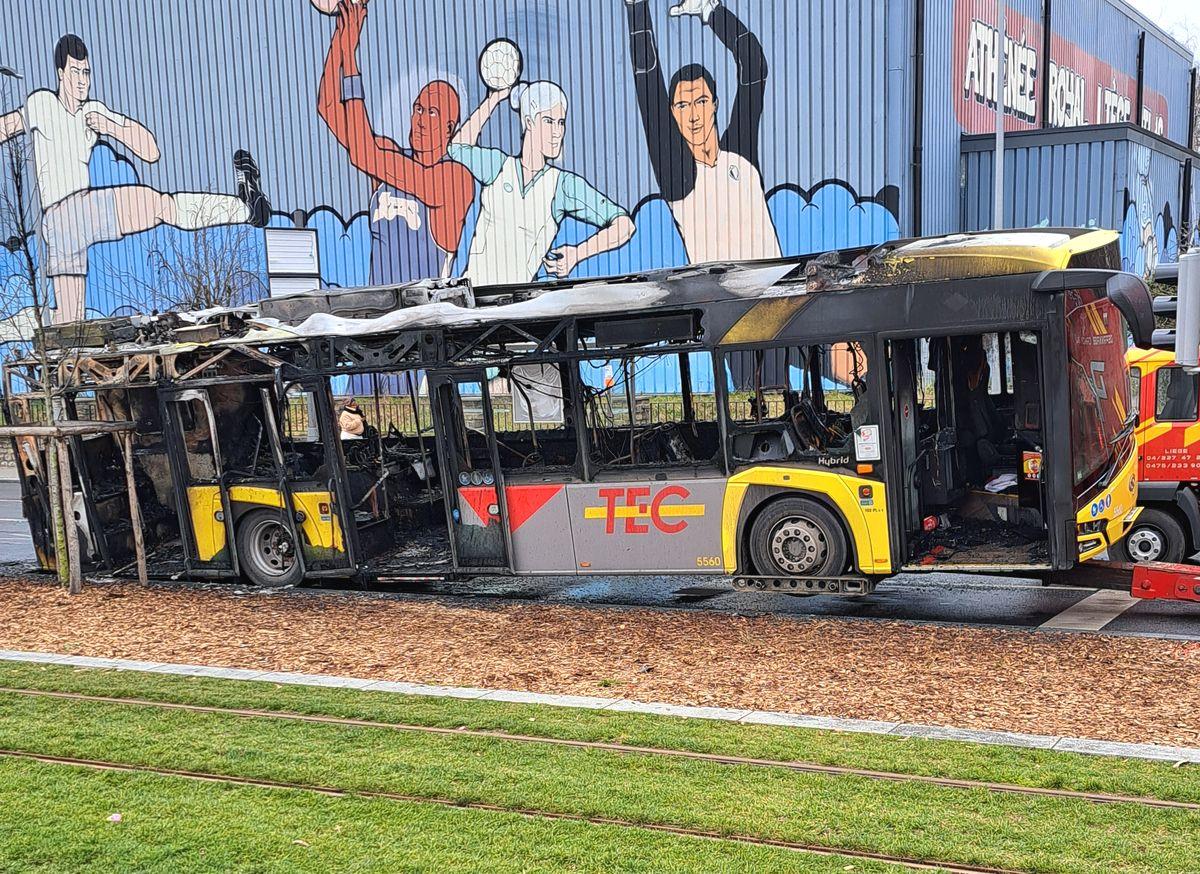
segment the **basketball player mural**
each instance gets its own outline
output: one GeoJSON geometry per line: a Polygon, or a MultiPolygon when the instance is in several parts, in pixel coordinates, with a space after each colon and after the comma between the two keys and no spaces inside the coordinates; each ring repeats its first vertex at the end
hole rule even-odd
{"type": "Polygon", "coordinates": [[[46,275],[53,281],[57,323],[75,321],[84,318],[88,250],[93,244],[117,240],[163,225],[188,230],[247,223],[260,228],[270,219],[270,206],[260,187],[258,167],[248,152],[239,149],[233,156],[238,195],[199,193],[165,194],[140,184],[92,188],[88,169],[92,151],[101,137],[123,147],[145,163],[157,163],[160,153],[155,137],[145,126],[108,108],[100,100],[91,99],[91,68],[86,45],[78,36],[67,34],[58,41],[53,54],[58,81],[56,90],[38,90],[29,95],[23,108],[0,115],[0,143],[21,135],[29,136],[43,214],[41,231],[46,275]]]}
{"type": "Polygon", "coordinates": [[[460,120],[460,98],[453,86],[444,81],[431,81],[419,92],[413,104],[408,151],[389,138],[374,132],[367,111],[356,53],[369,4],[364,0],[313,0],[317,8],[338,18],[319,87],[318,112],[340,144],[347,150],[351,163],[377,183],[371,203],[372,250],[370,276],[371,284],[390,284],[430,277],[450,277],[465,218],[474,196],[474,180],[464,166],[447,159],[447,148],[460,120]]]}
{"type": "Polygon", "coordinates": [[[485,48],[480,60],[480,73],[490,94],[456,133],[448,151],[451,158],[465,166],[481,185],[479,214],[464,275],[475,285],[528,283],[536,278],[541,267],[553,278],[568,277],[581,261],[624,245],[633,235],[635,227],[627,213],[584,179],[551,163],[562,158],[568,113],[568,98],[558,85],[548,81],[518,82],[522,64],[515,44],[498,39],[485,48]],[[481,133],[497,109],[506,102],[518,113],[522,134],[521,151],[516,155],[476,145],[481,133]],[[563,220],[568,216],[600,229],[579,244],[551,248],[563,220]]]}
{"type": "Polygon", "coordinates": [[[698,17],[736,60],[738,86],[726,130],[719,136],[717,128],[718,98],[714,75],[701,64],[688,64],[677,71],[667,86],[660,64],[649,0],[626,0],[635,87],[652,166],[661,192],[671,210],[692,263],[773,258],[781,256],[777,234],[768,209],[759,166],[759,134],[768,70],[760,41],[719,0],[685,0],[669,10],[672,18],[698,17]]]}

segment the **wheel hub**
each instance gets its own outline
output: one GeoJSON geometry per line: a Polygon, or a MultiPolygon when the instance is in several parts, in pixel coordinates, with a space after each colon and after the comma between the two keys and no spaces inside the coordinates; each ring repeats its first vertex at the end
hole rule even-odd
{"type": "Polygon", "coordinates": [[[798,517],[782,520],[773,531],[769,544],[772,557],[779,568],[787,574],[800,576],[812,572],[823,565],[828,555],[828,544],[823,530],[811,520],[805,518],[798,517]]]}
{"type": "Polygon", "coordinates": [[[282,525],[276,522],[268,522],[261,525],[255,533],[253,558],[258,566],[267,574],[273,576],[283,576],[294,566],[296,558],[294,547],[290,534],[282,525]]]}
{"type": "Polygon", "coordinates": [[[1165,539],[1159,530],[1147,527],[1135,529],[1127,538],[1127,548],[1130,555],[1136,562],[1158,561],[1165,552],[1165,539]]]}

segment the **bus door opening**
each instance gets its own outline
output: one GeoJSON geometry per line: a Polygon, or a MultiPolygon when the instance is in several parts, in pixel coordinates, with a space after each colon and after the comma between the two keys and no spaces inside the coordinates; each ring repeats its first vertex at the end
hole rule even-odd
{"type": "Polygon", "coordinates": [[[237,570],[228,496],[220,483],[223,461],[215,416],[207,389],[193,389],[174,392],[163,392],[164,422],[167,428],[176,505],[188,572],[200,576],[226,575],[237,570]]]}
{"type": "Polygon", "coordinates": [[[347,380],[334,378],[334,419],[344,461],[360,555],[369,572],[378,578],[442,577],[450,568],[450,553],[432,410],[426,376],[422,370],[390,370],[355,374],[347,380]]]}
{"type": "Polygon", "coordinates": [[[1008,569],[1048,567],[1049,541],[1042,460],[1045,447],[1039,337],[1033,330],[891,341],[889,347],[893,404],[904,474],[907,568],[928,570],[957,567],[1008,569]]]}
{"type": "Polygon", "coordinates": [[[506,498],[495,425],[494,411],[487,375],[481,370],[453,377],[430,375],[429,380],[433,396],[443,480],[446,484],[446,504],[454,568],[459,571],[511,571],[511,539],[506,498]]]}
{"type": "Polygon", "coordinates": [[[286,384],[278,408],[271,413],[273,429],[280,435],[279,446],[283,469],[279,505],[290,505],[293,530],[308,575],[341,577],[358,569],[355,533],[356,520],[357,480],[344,475],[344,466],[338,450],[336,416],[327,380],[314,380],[286,384]]]}

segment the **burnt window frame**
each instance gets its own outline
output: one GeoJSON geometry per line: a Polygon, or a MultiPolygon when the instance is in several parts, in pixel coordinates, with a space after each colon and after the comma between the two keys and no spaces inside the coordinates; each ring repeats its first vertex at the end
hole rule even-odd
{"type": "MultiPolygon", "coordinates": [[[[751,432],[757,427],[787,424],[784,420],[745,421],[734,418],[729,406],[731,401],[729,359],[733,355],[750,352],[836,346],[842,344],[854,344],[859,347],[865,364],[863,377],[869,376],[876,351],[877,332],[866,331],[839,336],[815,335],[804,337],[778,338],[770,341],[721,347],[714,354],[718,394],[721,398],[718,414],[724,431],[723,446],[727,469],[732,473],[736,469],[769,462],[756,461],[739,457],[734,453],[734,441],[738,434],[751,432]]],[[[848,452],[850,458],[847,467],[855,468],[854,436],[850,432],[846,449],[830,450],[824,453],[812,451],[786,461],[770,463],[819,464],[822,457],[839,456],[848,452]]],[[[864,390],[863,398],[868,405],[868,422],[883,423],[878,406],[878,395],[868,382],[864,390]]]]}
{"type": "Polygon", "coordinates": [[[698,471],[709,470],[726,476],[730,472],[726,446],[727,420],[723,413],[725,397],[718,374],[719,350],[690,344],[674,346],[669,343],[661,346],[647,346],[636,349],[588,348],[581,345],[571,361],[572,392],[577,400],[580,419],[576,430],[583,470],[583,481],[594,482],[600,474],[627,473],[638,475],[684,466],[698,471]],[[696,460],[689,465],[638,461],[635,457],[629,464],[616,464],[599,461],[594,454],[596,444],[588,418],[587,393],[597,390],[584,380],[581,370],[583,365],[610,361],[621,368],[622,374],[631,373],[635,379],[626,382],[625,394],[629,421],[614,428],[631,429],[635,435],[639,427],[636,421],[636,393],[637,361],[673,357],[679,359],[682,403],[680,420],[674,423],[654,422],[641,426],[640,431],[658,425],[702,423],[715,426],[717,430],[717,450],[710,459],[696,460]],[[694,354],[707,355],[713,384],[714,418],[697,418],[695,403],[696,364],[689,357],[694,354]]]}

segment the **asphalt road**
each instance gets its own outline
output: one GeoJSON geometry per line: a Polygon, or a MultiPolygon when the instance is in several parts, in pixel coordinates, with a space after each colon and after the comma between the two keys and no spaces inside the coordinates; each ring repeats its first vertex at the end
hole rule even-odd
{"type": "MultiPolygon", "coordinates": [[[[459,596],[569,604],[617,605],[714,610],[733,613],[768,613],[813,617],[833,617],[999,627],[1024,630],[1052,629],[1070,632],[1096,632],[1200,640],[1200,604],[1137,601],[1122,593],[1081,588],[1047,588],[1030,581],[951,574],[905,574],[883,583],[873,595],[858,597],[806,596],[738,592],[710,577],[505,578],[412,587],[402,590],[405,595],[459,596]]],[[[23,570],[31,566],[34,556],[27,526],[22,517],[18,484],[0,481],[0,564],[23,570]]]]}

